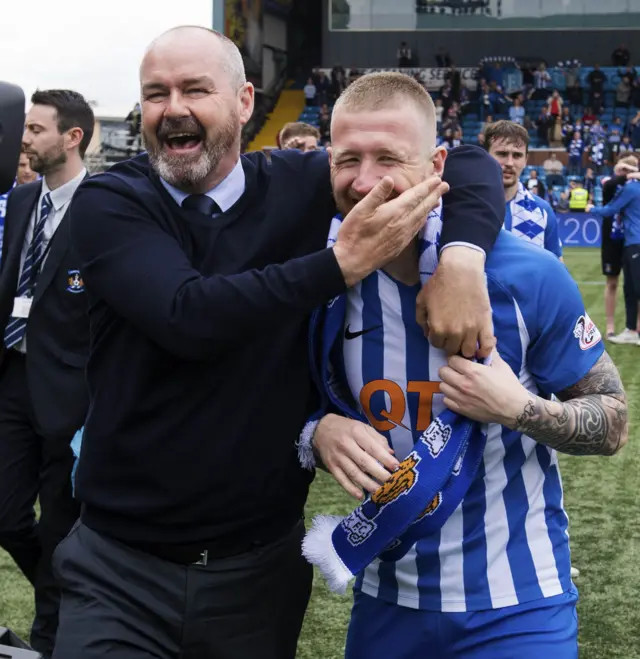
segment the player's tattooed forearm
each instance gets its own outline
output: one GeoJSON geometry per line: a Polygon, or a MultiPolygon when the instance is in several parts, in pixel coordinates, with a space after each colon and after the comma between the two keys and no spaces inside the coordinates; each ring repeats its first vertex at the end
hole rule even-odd
{"type": "Polygon", "coordinates": [[[564,402],[549,401],[532,396],[516,419],[516,429],[536,440],[558,451],[574,455],[613,455],[627,442],[628,426],[626,396],[616,367],[605,353],[587,375],[577,384],[559,394],[558,398],[564,402]]]}

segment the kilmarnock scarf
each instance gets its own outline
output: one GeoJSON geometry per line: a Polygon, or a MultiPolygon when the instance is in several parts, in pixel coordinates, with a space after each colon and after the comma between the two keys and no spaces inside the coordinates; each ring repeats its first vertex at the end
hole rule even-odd
{"type": "MultiPolygon", "coordinates": [[[[373,495],[369,495],[352,513],[343,517],[317,515],[303,541],[303,553],[309,562],[318,566],[332,591],[343,595],[351,579],[378,557],[383,561],[395,561],[405,555],[417,540],[440,529],[460,504],[476,475],[485,448],[486,434],[482,425],[445,409],[429,426],[415,443],[413,449],[388,480],[373,495]]],[[[438,261],[438,246],[442,223],[441,206],[430,213],[427,223],[419,235],[420,280],[423,284],[434,271],[438,261]]],[[[302,434],[299,449],[300,462],[309,469],[313,464],[311,434],[307,428],[302,434]]],[[[332,303],[325,317],[325,323],[344,324],[344,311],[333,312],[342,305],[332,303]]],[[[328,247],[335,243],[342,217],[336,216],[331,224],[328,247]]]]}

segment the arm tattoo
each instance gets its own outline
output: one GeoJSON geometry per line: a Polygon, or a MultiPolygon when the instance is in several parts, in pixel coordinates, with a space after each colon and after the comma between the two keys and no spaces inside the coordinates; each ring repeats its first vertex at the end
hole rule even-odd
{"type": "Polygon", "coordinates": [[[617,369],[608,355],[604,353],[585,377],[573,386],[557,394],[558,399],[565,402],[550,401],[531,395],[520,415],[516,417],[515,428],[533,439],[558,451],[573,455],[613,455],[627,443],[628,428],[626,396],[617,369]]]}

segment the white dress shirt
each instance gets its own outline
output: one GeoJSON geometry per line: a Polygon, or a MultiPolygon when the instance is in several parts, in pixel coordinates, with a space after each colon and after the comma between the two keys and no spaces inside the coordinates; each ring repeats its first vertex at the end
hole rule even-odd
{"type": "MultiPolygon", "coordinates": [[[[42,178],[42,190],[31,216],[25,235],[21,256],[20,273],[22,272],[27,253],[31,242],[36,221],[40,216],[42,199],[49,192],[52,206],[44,226],[42,248],[45,249],[53,237],[65,214],[73,195],[86,175],[86,169],[83,169],[77,176],[55,190],[50,190],[46,182],[46,178],[42,178]]],[[[14,347],[21,352],[26,353],[26,333],[24,339],[14,347]]],[[[46,255],[40,267],[41,272],[46,260],[46,255]]]]}

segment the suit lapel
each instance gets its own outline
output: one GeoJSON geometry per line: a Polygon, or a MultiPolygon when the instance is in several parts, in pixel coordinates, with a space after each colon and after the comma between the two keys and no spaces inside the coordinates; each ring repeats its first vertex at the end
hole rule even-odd
{"type": "Polygon", "coordinates": [[[33,190],[21,205],[21,212],[16,218],[14,223],[12,220],[15,215],[13,212],[14,207],[11,208],[12,212],[8,222],[5,227],[6,265],[7,271],[15,270],[15,276],[19,277],[20,260],[28,226],[34,209],[37,203],[41,190],[41,185],[35,186],[33,190]]]}

